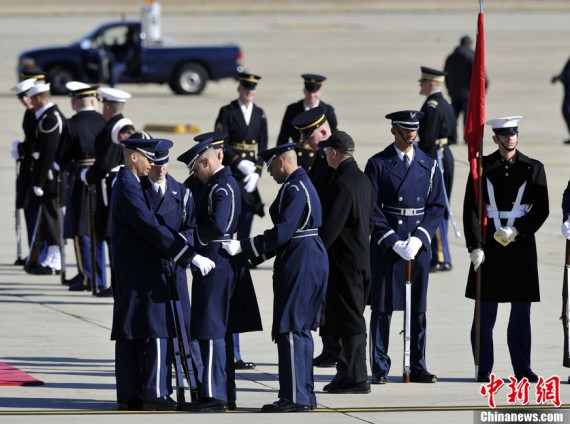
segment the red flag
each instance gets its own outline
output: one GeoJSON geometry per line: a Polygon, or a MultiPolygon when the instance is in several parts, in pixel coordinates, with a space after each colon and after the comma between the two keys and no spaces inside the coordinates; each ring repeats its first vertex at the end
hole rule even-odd
{"type": "Polygon", "coordinates": [[[479,177],[477,163],[477,157],[483,153],[480,149],[480,141],[483,137],[484,132],[485,114],[485,61],[484,38],[484,16],[482,6],[478,18],[478,27],[470,87],[470,92],[465,127],[464,138],[468,145],[468,158],[470,165],[470,169],[474,184],[476,201],[478,201],[478,181],[479,177]]]}

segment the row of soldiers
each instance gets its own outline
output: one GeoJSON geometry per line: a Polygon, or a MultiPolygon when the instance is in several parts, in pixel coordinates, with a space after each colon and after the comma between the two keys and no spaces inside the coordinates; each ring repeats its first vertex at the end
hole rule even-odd
{"type": "MultiPolygon", "coordinates": [[[[171,142],[122,131],[131,124],[121,113],[129,94],[115,89],[101,89],[105,108],[115,111],[106,118],[107,140],[97,135],[90,156],[75,160],[92,160],[74,173],[84,188],[97,184],[98,204],[111,205],[109,235],[114,298],[113,339],[117,341],[117,395],[120,409],[178,409],[180,405],[171,400],[172,337],[176,335],[167,282],[174,279],[189,334],[199,388],[199,399],[183,408],[200,412],[233,409],[236,403],[232,333],[260,330],[260,320],[249,268],[274,256],[274,308],[272,336],[278,347],[280,392],[278,401],[263,407],[264,412],[308,411],[317,405],[312,383],[313,343],[310,330],[321,326],[338,371],[325,390],[331,393],[369,393],[371,384],[386,384],[391,362],[387,352],[392,311],[411,308],[410,381],[431,384],[438,378],[427,371],[425,358],[427,285],[437,231],[441,231],[445,215],[445,156],[453,164],[447,144],[455,134],[446,117],[448,104],[440,93],[445,73],[423,67],[420,92],[428,97],[422,109],[390,113],[394,143],[370,159],[363,174],[353,159],[355,143],[347,133],[333,130],[336,120],[321,103],[294,116],[288,124],[298,132],[299,141],[267,149],[266,116],[252,103],[259,76],[240,73],[239,99],[221,109],[216,124],[218,132],[205,134],[179,160],[188,165],[191,176],[182,186],[164,172],[171,142]],[[281,188],[269,211],[274,227],[249,239],[252,215],[264,210],[256,187],[264,165],[281,188]],[[363,314],[367,301],[372,309],[370,333],[372,378],[369,383],[366,368],[366,329],[363,314]],[[412,297],[407,306],[403,288],[406,264],[412,261],[412,297]],[[186,267],[192,269],[192,310],[184,292],[186,267]],[[312,159],[307,173],[297,162],[307,156],[312,159]]],[[[530,322],[530,302],[537,300],[534,292],[496,293],[494,260],[484,260],[488,248],[496,255],[523,254],[534,247],[534,234],[549,213],[543,166],[517,152],[518,118],[491,121],[499,149],[484,168],[490,173],[484,194],[488,203],[487,216],[494,219],[495,234],[482,240],[473,200],[466,195],[465,226],[474,269],[483,267],[483,300],[489,304],[482,334],[482,359],[478,381],[486,381],[492,369],[492,316],[498,302],[511,301],[523,303],[514,319],[530,322]]],[[[513,320],[513,365],[516,377],[534,379],[530,364],[530,329],[513,320]]],[[[536,263],[529,262],[523,273],[527,282],[538,290],[536,263]]],[[[94,87],[73,89],[74,96],[97,97],[94,87]]],[[[27,92],[31,98],[50,91],[34,82],[27,92]]],[[[304,75],[305,84],[322,85],[323,76],[304,75]]],[[[38,133],[52,127],[42,124],[38,133]]],[[[467,296],[473,297],[470,281],[467,296]]]]}

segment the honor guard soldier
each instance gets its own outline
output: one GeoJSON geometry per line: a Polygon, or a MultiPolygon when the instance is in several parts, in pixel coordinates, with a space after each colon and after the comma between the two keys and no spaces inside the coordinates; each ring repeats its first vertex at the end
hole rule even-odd
{"type": "Polygon", "coordinates": [[[262,412],[304,412],[316,407],[312,366],[313,351],[314,347],[311,332],[322,324],[323,313],[328,273],[328,256],[317,231],[322,224],[320,200],[304,169],[298,166],[294,143],[289,143],[258,153],[267,165],[268,171],[277,183],[282,185],[276,199],[269,209],[274,227],[255,237],[249,239],[229,241],[223,245],[230,255],[242,253],[245,258],[263,260],[275,255],[273,278],[274,301],[272,339],[277,343],[279,374],[279,401],[262,406],[262,412]]]}
{"type": "Polygon", "coordinates": [[[257,186],[263,167],[263,163],[260,159],[256,159],[256,151],[263,151],[267,149],[268,133],[267,121],[264,111],[253,103],[256,93],[256,88],[261,77],[250,73],[239,73],[238,78],[239,84],[238,88],[239,98],[220,109],[215,126],[215,131],[224,131],[228,133],[227,141],[224,147],[224,165],[230,166],[233,174],[240,188],[242,208],[237,230],[238,238],[248,238],[251,228],[254,214],[264,217],[264,206],[258,191],[257,186]]]}
{"type": "Polygon", "coordinates": [[[194,249],[186,241],[187,234],[174,230],[161,223],[149,206],[139,179],[147,175],[155,158],[156,151],[168,150],[173,144],[170,140],[138,139],[129,138],[123,140],[125,165],[118,173],[111,200],[111,248],[113,272],[115,276],[113,287],[114,301],[111,339],[116,341],[116,356],[115,365],[118,408],[124,410],[176,410],[180,406],[168,396],[172,391],[171,365],[173,358],[172,338],[176,333],[162,259],[172,260],[183,267],[198,263],[205,274],[214,267],[214,263],[208,259],[195,254],[194,249]]]}
{"type": "MultiPolygon", "coordinates": [[[[77,291],[88,290],[91,285],[93,269],[97,274],[96,281],[101,291],[106,289],[106,277],[103,241],[96,241],[96,250],[97,264],[91,264],[89,232],[88,188],[80,179],[81,172],[92,166],[95,160],[95,139],[105,125],[106,121],[98,111],[99,104],[98,97],[98,86],[91,86],[76,81],[72,81],[65,85],[70,91],[72,106],[77,113],[68,120],[67,128],[62,137],[56,160],[62,170],[67,170],[72,174],[71,193],[70,201],[66,211],[66,219],[70,219],[70,235],[74,241],[78,270],[78,274],[70,280],[65,281],[70,285],[69,291],[77,291]]],[[[108,290],[106,296],[113,296],[108,290]]]]}
{"type": "Polygon", "coordinates": [[[55,156],[65,124],[65,118],[57,106],[51,101],[50,84],[37,84],[28,91],[34,109],[37,122],[36,138],[32,155],[35,159],[32,182],[33,192],[40,200],[40,207],[39,216],[34,233],[35,238],[32,249],[39,249],[43,240],[48,246],[47,254],[37,269],[30,271],[36,274],[61,274],[61,254],[60,250],[61,236],[60,226],[58,224],[59,215],[57,171],[54,167],[55,156]]]}
{"type": "Polygon", "coordinates": [[[372,277],[370,297],[371,311],[370,332],[372,384],[386,384],[391,361],[388,355],[389,329],[393,310],[404,310],[406,305],[405,287],[407,262],[412,260],[411,323],[411,335],[410,382],[435,383],[438,378],[427,371],[425,357],[426,335],[426,310],[431,242],[444,210],[444,202],[441,179],[437,175],[437,163],[414,144],[423,113],[415,110],[405,110],[386,115],[392,122],[391,132],[395,141],[381,152],[370,158],[365,169],[374,189],[374,209],[373,218],[374,226],[370,242],[371,272],[372,277]]]}
{"type": "MultiPolygon", "coordinates": [[[[539,161],[529,158],[517,150],[518,140],[518,124],[522,116],[490,119],[487,123],[493,127],[493,142],[498,145],[498,150],[482,159],[482,191],[483,201],[486,206],[487,228],[481,228],[478,220],[473,181],[470,174],[465,194],[463,219],[466,242],[472,263],[467,284],[466,297],[476,299],[476,271],[481,266],[481,300],[480,355],[477,382],[488,382],[493,366],[493,331],[499,302],[511,302],[511,309],[507,334],[507,341],[515,377],[519,380],[525,377],[531,382],[537,382],[538,378],[531,368],[531,335],[530,312],[531,303],[540,301],[535,234],[549,215],[548,192],[544,167],[539,161]]],[[[471,343],[475,346],[475,318],[471,333],[471,343]]]]}
{"type": "MultiPolygon", "coordinates": [[[[32,154],[34,150],[33,144],[35,139],[36,127],[36,120],[33,106],[28,92],[35,85],[37,80],[33,77],[19,82],[16,86],[12,88],[12,92],[15,92],[21,104],[25,107],[25,111],[22,126],[24,137],[23,141],[15,140],[12,144],[12,150],[11,152],[13,159],[17,161],[16,200],[16,209],[23,209],[27,232],[28,242],[28,246],[31,247],[32,236],[39,208],[39,198],[33,193],[32,186],[32,165],[33,161],[32,154]]],[[[14,265],[25,265],[25,260],[19,258],[14,265]]]]}
{"type": "MultiPolygon", "coordinates": [[[[326,140],[331,136],[331,128],[327,120],[326,111],[321,105],[301,113],[294,118],[291,124],[299,133],[300,140],[305,144],[311,148],[315,155],[311,168],[308,172],[308,175],[317,192],[321,205],[325,202],[331,177],[334,171],[334,169],[328,165],[325,154],[323,149],[319,147],[319,142],[326,140]]],[[[323,348],[321,354],[314,358],[313,365],[319,367],[334,367],[336,362],[334,351],[335,340],[328,336],[321,334],[323,348]]]]}
{"type": "Polygon", "coordinates": [[[332,132],[336,131],[338,126],[334,108],[320,99],[322,92],[322,85],[326,78],[325,76],[314,74],[304,74],[300,76],[304,79],[304,99],[298,101],[287,106],[277,141],[277,145],[293,142],[297,144],[296,150],[298,157],[298,165],[299,163],[308,173],[315,159],[315,150],[310,147],[307,142],[302,140],[300,131],[292,124],[293,119],[305,111],[318,107],[322,107],[325,112],[326,118],[332,132]]]}
{"type": "Polygon", "coordinates": [[[82,170],[80,177],[87,186],[95,186],[96,194],[95,234],[97,242],[108,241],[110,236],[109,221],[109,205],[112,183],[123,162],[123,149],[119,142],[118,135],[121,129],[127,125],[132,125],[131,121],[122,115],[127,100],[131,98],[130,94],[124,91],[112,88],[103,87],[98,91],[102,94],[103,110],[102,114],[107,122],[95,139],[95,161],[92,166],[82,170]]]}
{"type": "MultiPolygon", "coordinates": [[[[426,153],[437,161],[439,167],[438,172],[442,174],[445,185],[445,192],[448,202],[451,195],[454,171],[453,155],[448,145],[456,143],[456,120],[454,111],[441,92],[447,73],[421,66],[420,94],[426,96],[426,100],[422,106],[421,112],[425,115],[420,121],[418,146],[426,153]]],[[[431,271],[447,271],[452,269],[451,259],[447,236],[449,211],[446,210],[433,240],[431,252],[431,271]]],[[[442,178],[438,173],[437,177],[442,178]]]]}
{"type": "Polygon", "coordinates": [[[320,234],[329,256],[329,275],[326,302],[325,324],[321,329],[321,333],[334,340],[332,344],[337,364],[337,372],[331,383],[322,389],[330,393],[358,393],[365,394],[370,392],[366,362],[366,324],[364,312],[368,299],[370,287],[370,253],[369,238],[371,231],[374,192],[369,179],[359,168],[353,157],[355,144],[351,136],[343,131],[338,131],[326,140],[319,143],[320,147],[324,149],[329,165],[336,170],[332,176],[323,209],[323,223],[320,234]]]}
{"type": "Polygon", "coordinates": [[[232,333],[246,331],[258,331],[261,325],[255,294],[249,273],[244,263],[240,266],[237,261],[230,258],[222,248],[222,242],[231,240],[236,231],[241,207],[241,201],[238,184],[232,175],[231,169],[223,165],[219,154],[212,144],[213,139],[209,138],[198,143],[177,159],[186,164],[191,175],[195,175],[204,185],[196,201],[196,220],[195,245],[198,253],[215,261],[215,268],[207,275],[197,272],[193,272],[191,332],[193,338],[199,341],[201,356],[204,360],[204,369],[200,379],[199,398],[196,402],[185,405],[184,409],[191,412],[213,412],[236,408],[235,374],[232,333]],[[240,319],[251,322],[254,328],[243,328],[236,330],[235,315],[232,311],[233,301],[239,296],[241,279],[243,271],[248,279],[248,298],[244,298],[241,303],[248,306],[243,308],[240,319]]]}

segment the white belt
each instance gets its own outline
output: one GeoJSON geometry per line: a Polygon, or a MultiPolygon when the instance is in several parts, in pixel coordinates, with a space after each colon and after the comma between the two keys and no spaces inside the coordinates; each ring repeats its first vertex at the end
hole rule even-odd
{"type": "Polygon", "coordinates": [[[520,204],[519,209],[508,211],[501,211],[495,210],[489,205],[486,206],[486,211],[487,217],[493,219],[497,218],[502,219],[508,219],[513,218],[515,219],[520,218],[526,215],[530,209],[531,205],[527,204],[520,204]]]}

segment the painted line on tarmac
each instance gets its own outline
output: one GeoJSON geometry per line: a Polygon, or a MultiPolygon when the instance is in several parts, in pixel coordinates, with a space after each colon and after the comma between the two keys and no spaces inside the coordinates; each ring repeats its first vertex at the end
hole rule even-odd
{"type": "MultiPolygon", "coordinates": [[[[423,406],[415,407],[357,407],[335,408],[316,408],[309,413],[362,413],[375,412],[379,413],[384,412],[454,412],[484,410],[492,410],[486,406],[437,406],[433,407],[423,406]]],[[[130,411],[108,410],[57,410],[51,411],[40,410],[36,411],[0,411],[0,416],[6,416],[10,415],[21,416],[27,416],[38,415],[42,416],[59,415],[109,415],[124,414],[128,415],[139,414],[197,414],[183,411],[130,411]]],[[[519,405],[497,406],[494,410],[505,410],[514,409],[519,410],[530,409],[537,410],[535,409],[553,410],[570,409],[570,403],[556,408],[550,405],[527,405],[523,406],[519,405]]],[[[260,413],[260,408],[238,408],[237,410],[229,411],[225,413],[260,413]]]]}

